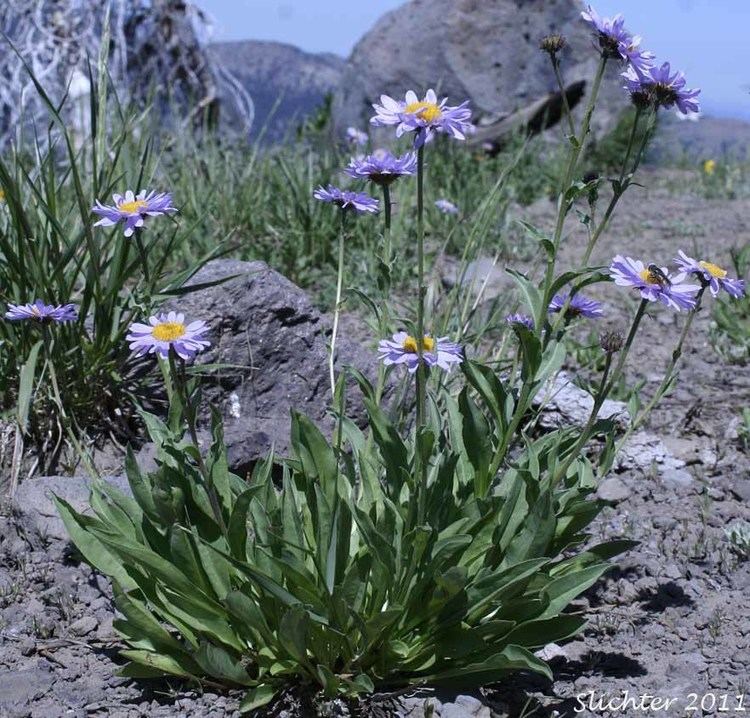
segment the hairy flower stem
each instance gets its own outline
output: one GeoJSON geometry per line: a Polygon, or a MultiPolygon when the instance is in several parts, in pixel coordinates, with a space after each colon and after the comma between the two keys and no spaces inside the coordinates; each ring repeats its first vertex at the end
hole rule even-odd
{"type": "Polygon", "coordinates": [[[335,351],[338,332],[343,284],[344,266],[344,255],[346,224],[346,210],[341,209],[341,226],[339,236],[337,277],[337,284],[332,333],[329,354],[329,375],[331,390],[332,402],[335,401],[336,380],[334,367],[335,363],[335,351]]]}
{"type": "Polygon", "coordinates": [[[608,353],[606,357],[605,364],[597,393],[589,416],[585,425],[581,431],[578,439],[571,449],[560,467],[555,473],[552,483],[553,488],[561,479],[565,477],[570,466],[575,461],[590,438],[593,429],[600,410],[607,395],[606,388],[612,361],[612,354],[608,353]]]}
{"type": "Polygon", "coordinates": [[[559,59],[556,54],[551,54],[550,58],[555,76],[560,92],[563,110],[563,112],[567,120],[569,131],[571,136],[575,137],[575,126],[570,106],[568,100],[563,81],[561,72],[559,59]]]}
{"type": "Polygon", "coordinates": [[[146,284],[150,287],[150,275],[148,265],[147,254],[142,240],[141,229],[135,227],[134,235],[135,241],[140,257],[146,284]]]}
{"type": "Polygon", "coordinates": [[[418,358],[418,365],[416,373],[416,397],[417,401],[416,412],[415,443],[415,471],[418,484],[418,523],[422,524],[425,519],[427,483],[427,469],[422,458],[420,447],[420,438],[425,422],[426,396],[426,373],[423,357],[425,298],[426,292],[424,277],[424,145],[418,149],[417,182],[417,246],[418,284],[416,341],[418,358]]]}
{"type": "Polygon", "coordinates": [[[606,357],[606,361],[599,387],[589,417],[578,438],[560,467],[555,473],[552,484],[554,486],[565,477],[570,466],[578,457],[590,438],[601,408],[604,402],[621,374],[631,346],[638,330],[641,321],[645,313],[648,301],[642,299],[635,314],[631,327],[614,371],[610,374],[612,354],[608,353],[606,357]]]}
{"type": "Polygon", "coordinates": [[[622,449],[627,440],[635,430],[639,428],[648,417],[655,406],[667,390],[674,379],[674,372],[682,354],[682,349],[695,317],[700,309],[703,295],[707,286],[705,283],[698,292],[695,305],[688,315],[662,381],[651,399],[636,417],[632,419],[629,427],[616,445],[615,455],[622,449]]]}
{"type": "MultiPolygon", "coordinates": [[[[390,320],[389,316],[390,282],[392,243],[391,231],[392,219],[392,208],[389,184],[382,184],[384,215],[384,239],[383,262],[386,268],[387,276],[383,278],[382,297],[383,301],[379,321],[379,333],[381,338],[388,334],[390,320]]],[[[385,384],[386,366],[379,361],[378,372],[378,377],[375,394],[375,401],[379,406],[383,393],[385,384]]]]}
{"type": "Polygon", "coordinates": [[[542,303],[535,318],[535,325],[540,333],[545,325],[547,307],[551,299],[551,288],[553,281],[556,259],[562,237],[565,221],[569,208],[566,196],[578,166],[579,160],[589,132],[591,120],[606,67],[607,58],[602,56],[595,75],[589,99],[582,122],[580,134],[571,138],[572,144],[558,199],[558,213],[553,238],[554,251],[548,253],[547,264],[543,286],[544,290],[542,303]]]}
{"type": "Polygon", "coordinates": [[[227,527],[223,517],[219,500],[213,482],[212,475],[204,460],[197,433],[197,406],[192,400],[189,392],[186,371],[185,361],[180,359],[178,368],[176,352],[170,347],[169,354],[169,372],[173,385],[172,396],[178,397],[183,410],[191,442],[195,448],[199,472],[203,478],[214,518],[224,536],[227,536],[227,527]]]}
{"type": "MultiPolygon", "coordinates": [[[[655,125],[656,111],[654,110],[649,117],[648,124],[632,166],[628,174],[629,162],[633,149],[639,123],[643,113],[642,109],[637,108],[626,152],[622,164],[618,183],[613,189],[613,194],[601,221],[590,233],[589,238],[581,263],[581,269],[587,267],[596,244],[606,229],[619,201],[630,185],[632,175],[636,172],[655,125]],[[630,175],[626,180],[626,174],[630,175]]],[[[567,313],[573,294],[572,292],[568,297],[553,326],[549,336],[556,336],[563,318],[567,313]]]]}

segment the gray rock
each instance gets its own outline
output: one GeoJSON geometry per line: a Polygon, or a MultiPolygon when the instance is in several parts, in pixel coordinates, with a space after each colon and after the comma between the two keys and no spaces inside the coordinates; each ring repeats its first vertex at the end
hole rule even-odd
{"type": "Polygon", "coordinates": [[[473,697],[464,695],[460,695],[455,700],[455,702],[443,704],[440,714],[441,718],[491,718],[491,714],[490,709],[477,699],[473,697]]]}
{"type": "Polygon", "coordinates": [[[695,483],[695,481],[690,473],[684,469],[670,468],[660,472],[660,478],[664,483],[686,488],[692,487],[695,483]]]}
{"type": "Polygon", "coordinates": [[[0,715],[4,716],[21,715],[27,715],[22,710],[33,705],[34,701],[46,694],[51,688],[53,681],[53,675],[48,671],[37,667],[24,670],[6,670],[0,671],[0,715]]]}
{"type": "MultiPolygon", "coordinates": [[[[574,384],[570,375],[563,371],[554,376],[537,395],[534,400],[534,405],[541,408],[540,425],[547,429],[554,429],[566,426],[582,426],[586,423],[593,408],[594,400],[589,394],[574,384]]],[[[622,402],[606,399],[600,409],[598,415],[598,419],[612,419],[619,429],[626,429],[630,422],[630,417],[626,405],[622,402]]]]}
{"type": "Polygon", "coordinates": [[[85,616],[73,622],[70,626],[70,631],[73,635],[83,637],[96,630],[99,624],[98,620],[92,616],[85,616]]]}
{"type": "MultiPolygon", "coordinates": [[[[184,295],[174,306],[191,318],[205,320],[210,326],[212,347],[197,358],[199,363],[218,363],[232,367],[214,373],[215,380],[203,389],[206,402],[222,412],[231,469],[241,473],[251,467],[257,459],[266,456],[273,445],[279,454],[285,454],[289,447],[291,408],[303,413],[329,433],[333,424],[327,413],[330,402],[327,346],[330,340],[330,319],[316,309],[305,292],[262,262],[216,260],[209,263],[191,279],[191,284],[202,284],[230,278],[222,283],[184,295]]],[[[357,327],[346,327],[339,335],[337,342],[337,364],[340,369],[349,365],[363,371],[374,383],[377,373],[376,352],[352,338],[357,327]]],[[[347,393],[349,417],[361,425],[365,421],[359,391],[352,386],[347,393]]]]}
{"type": "MultiPolygon", "coordinates": [[[[576,88],[575,101],[585,98],[598,61],[590,33],[580,18],[581,5],[575,0],[495,0],[488,2],[473,0],[412,0],[383,16],[355,47],[346,66],[334,103],[334,116],[339,126],[361,125],[371,113],[370,105],[383,93],[402,98],[408,88],[420,92],[430,87],[438,88],[456,104],[469,98],[479,125],[497,123],[551,93],[559,93],[548,57],[539,50],[539,39],[553,31],[564,33],[569,43],[561,54],[566,88],[576,88]]],[[[621,70],[618,63],[610,63],[597,106],[593,128],[595,133],[612,126],[616,117],[626,106],[618,75],[621,70]]],[[[573,110],[578,116],[583,112],[584,99],[573,110]]]]}
{"type": "Polygon", "coordinates": [[[685,466],[685,461],[673,455],[660,437],[647,431],[639,431],[630,436],[628,440],[622,448],[615,460],[615,467],[620,471],[628,469],[638,469],[647,473],[653,469],[662,474],[671,469],[679,469],[685,466]]]}
{"type": "MultiPolygon", "coordinates": [[[[256,140],[263,132],[263,139],[269,141],[281,141],[309,116],[323,106],[327,95],[333,93],[339,83],[345,62],[342,58],[329,53],[313,54],[283,43],[260,41],[240,41],[210,44],[206,52],[220,74],[230,73],[251,96],[255,113],[251,135],[256,140]]],[[[232,102],[221,102],[223,128],[241,127],[232,102]]],[[[231,86],[225,83],[223,90],[230,90],[231,86]]]]}
{"type": "MultiPolygon", "coordinates": [[[[73,476],[51,476],[28,479],[20,483],[15,497],[14,506],[19,531],[35,547],[43,546],[47,541],[66,542],[68,536],[62,521],[51,499],[53,494],[67,501],[76,511],[83,512],[88,510],[91,482],[89,478],[73,476]]],[[[113,476],[102,479],[130,495],[130,489],[125,476],[113,476]]]]}
{"type": "Polygon", "coordinates": [[[632,493],[629,487],[622,481],[618,478],[612,477],[602,481],[599,486],[596,493],[599,498],[604,501],[616,503],[622,502],[630,497],[632,493]]]}
{"type": "Polygon", "coordinates": [[[731,487],[731,492],[735,495],[737,499],[745,502],[750,503],[750,480],[738,480],[733,483],[731,487]]]}

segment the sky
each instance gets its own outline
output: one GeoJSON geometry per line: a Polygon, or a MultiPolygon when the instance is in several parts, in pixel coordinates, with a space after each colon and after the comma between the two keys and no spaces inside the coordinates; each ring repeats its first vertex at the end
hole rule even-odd
{"type": "MultiPolygon", "coordinates": [[[[689,86],[702,88],[701,101],[706,114],[750,120],[750,45],[748,31],[750,24],[750,0],[597,0],[593,5],[601,15],[625,14],[626,25],[633,33],[643,35],[643,46],[655,52],[659,60],[669,60],[674,68],[685,72],[689,86]]],[[[404,4],[404,0],[195,0],[215,21],[213,40],[262,39],[290,43],[310,52],[331,52],[346,57],[360,37],[387,11],[404,4]]]]}

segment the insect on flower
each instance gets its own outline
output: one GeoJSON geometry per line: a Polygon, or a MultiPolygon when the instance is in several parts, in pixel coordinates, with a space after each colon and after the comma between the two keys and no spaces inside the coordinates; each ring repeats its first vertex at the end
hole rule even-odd
{"type": "Polygon", "coordinates": [[[645,265],[642,261],[619,255],[613,259],[609,269],[610,275],[618,286],[631,287],[638,290],[642,299],[653,302],[657,301],[678,311],[694,309],[695,303],[695,296],[700,289],[698,285],[686,283],[687,274],[683,272],[671,276],[667,269],[653,264],[645,265]]]}

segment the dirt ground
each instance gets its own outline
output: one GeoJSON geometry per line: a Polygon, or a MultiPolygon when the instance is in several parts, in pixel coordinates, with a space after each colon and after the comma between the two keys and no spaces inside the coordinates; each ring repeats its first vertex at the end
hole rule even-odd
{"type": "MultiPolygon", "coordinates": [[[[750,603],[750,564],[733,552],[723,530],[738,518],[750,522],[750,460],[737,438],[738,415],[750,402],[750,367],[726,364],[710,345],[710,296],[684,351],[678,387],[660,406],[634,440],[609,486],[618,498],[594,525],[595,538],[626,537],[641,543],[619,559],[618,567],[575,604],[592,620],[576,641],[544,649],[556,676],[554,682],[522,676],[476,694],[474,702],[428,693],[403,701],[400,709],[371,708],[369,715],[421,715],[424,701],[433,702],[436,716],[508,717],[741,715],[750,709],[750,603]],[[623,697],[632,701],[620,708],[623,697]]],[[[236,714],[236,695],[202,694],[177,682],[137,684],[115,676],[117,644],[113,631],[109,588],[105,580],[66,558],[62,544],[38,545],[19,535],[11,519],[0,517],[0,716],[44,718],[98,716],[202,716],[220,718],[236,714]]],[[[679,250],[728,266],[729,249],[749,243],[750,200],[706,200],[691,188],[686,175],[659,173],[640,178],[649,189],[633,188],[625,198],[611,228],[595,252],[594,263],[607,264],[618,252],[667,265],[679,250]]],[[[659,306],[645,322],[627,362],[629,380],[646,379],[643,396],[647,399],[660,381],[685,317],[659,306]]],[[[624,328],[637,303],[628,290],[609,285],[594,294],[608,304],[601,328],[624,328]]],[[[566,238],[562,261],[574,264],[582,249],[582,237],[576,229],[566,238]]],[[[554,207],[543,201],[530,208],[531,222],[550,226],[554,207]]]]}

